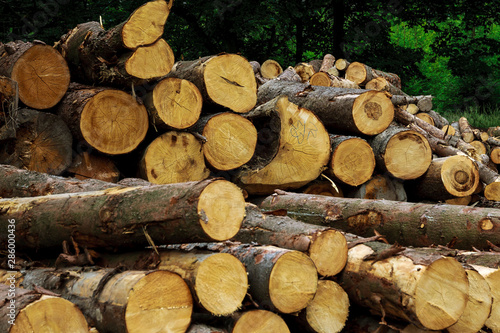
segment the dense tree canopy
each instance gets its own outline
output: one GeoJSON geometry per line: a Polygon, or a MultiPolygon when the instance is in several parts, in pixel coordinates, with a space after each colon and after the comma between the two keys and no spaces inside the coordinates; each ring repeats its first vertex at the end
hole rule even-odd
{"type": "MultiPolygon", "coordinates": [[[[164,37],[173,48],[177,59],[193,59],[201,56],[223,52],[240,53],[251,60],[263,61],[271,57],[285,66],[321,57],[327,53],[353,61],[364,62],[375,68],[397,73],[402,77],[404,90],[412,94],[435,94],[438,109],[458,109],[477,104],[500,104],[500,68],[499,64],[500,44],[500,1],[482,1],[462,0],[444,3],[415,0],[364,1],[354,0],[272,0],[268,1],[218,0],[176,0],[166,26],[164,37]]],[[[57,41],[61,35],[79,23],[102,20],[106,28],[116,25],[128,17],[132,11],[146,1],[100,0],[85,0],[81,1],[55,0],[26,1],[0,0],[2,7],[0,41],[37,39],[50,43],[57,41]]]]}

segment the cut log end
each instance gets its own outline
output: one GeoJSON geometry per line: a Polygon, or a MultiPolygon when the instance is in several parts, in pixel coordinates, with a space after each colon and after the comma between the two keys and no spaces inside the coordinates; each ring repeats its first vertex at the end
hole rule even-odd
{"type": "Polygon", "coordinates": [[[33,46],[23,54],[13,67],[11,77],[14,81],[18,82],[19,90],[19,97],[22,102],[28,106],[37,109],[47,109],[52,107],[58,103],[67,91],[70,81],[70,74],[69,69],[65,60],[55,49],[47,45],[38,44],[33,46]]]}
{"type": "Polygon", "coordinates": [[[270,59],[268,59],[262,64],[260,70],[261,74],[264,78],[273,79],[280,75],[283,71],[282,67],[281,66],[277,61],[270,59]]]}
{"type": "Polygon", "coordinates": [[[500,182],[493,182],[485,186],[484,193],[486,199],[493,201],[500,201],[500,182]]]}
{"type": "Polygon", "coordinates": [[[306,307],[313,298],[317,290],[317,270],[312,259],[303,253],[296,251],[289,251],[278,258],[271,272],[269,283],[269,290],[270,298],[274,306],[282,313],[294,313],[299,311],[306,307]]]}
{"type": "Polygon", "coordinates": [[[241,189],[229,181],[221,180],[217,180],[206,187],[200,195],[197,210],[200,218],[199,222],[206,234],[215,240],[221,241],[229,239],[236,235],[240,228],[245,215],[245,200],[241,189]]]}
{"type": "Polygon", "coordinates": [[[190,324],[193,307],[192,297],[189,288],[182,278],[177,274],[166,271],[156,271],[146,275],[135,284],[128,295],[128,302],[125,314],[126,327],[128,332],[143,332],[145,327],[152,331],[159,331],[184,332],[190,324]]]}
{"type": "Polygon", "coordinates": [[[363,184],[371,178],[376,164],[373,151],[370,145],[363,139],[354,137],[342,141],[334,150],[330,161],[328,167],[339,180],[351,186],[357,186],[363,184]]]}
{"type": "Polygon", "coordinates": [[[416,313],[420,322],[428,329],[437,330],[445,329],[458,321],[466,306],[468,298],[469,285],[465,271],[461,264],[452,258],[442,258],[435,261],[427,267],[419,281],[415,293],[415,303],[416,313]]]}
{"type": "Polygon", "coordinates": [[[311,85],[316,86],[323,86],[328,87],[332,86],[331,78],[330,77],[328,73],[324,72],[317,72],[310,77],[309,82],[311,85]]]}
{"type": "Polygon", "coordinates": [[[434,126],[435,124],[434,120],[428,113],[424,112],[419,112],[415,114],[416,117],[428,123],[429,124],[434,126]]]}
{"type": "Polygon", "coordinates": [[[152,45],[143,46],[139,47],[125,63],[125,70],[130,75],[142,79],[149,79],[161,77],[167,75],[173,67],[175,58],[172,50],[168,43],[163,39],[160,39],[152,45]]]}
{"type": "Polygon", "coordinates": [[[280,333],[290,333],[288,327],[283,319],[279,315],[269,311],[263,310],[253,310],[244,313],[237,321],[233,328],[232,333],[263,333],[267,332],[280,333]]]}
{"type": "Polygon", "coordinates": [[[122,91],[109,89],[101,92],[97,94],[87,102],[82,112],[80,122],[80,128],[84,139],[92,146],[102,152],[111,155],[128,153],[135,149],[145,137],[149,124],[148,115],[145,107],[137,102],[133,96],[122,91]]]}
{"type": "Polygon", "coordinates": [[[207,93],[212,101],[230,109],[238,113],[245,113],[251,110],[255,105],[257,101],[257,85],[252,67],[246,59],[236,54],[224,54],[212,58],[205,62],[204,79],[206,87],[207,93]]]}
{"type": "Polygon", "coordinates": [[[352,62],[354,63],[350,63],[346,70],[345,77],[349,80],[354,82],[359,85],[364,85],[368,80],[367,79],[368,75],[366,67],[364,64],[357,62],[352,62]]]}
{"type": "Polygon", "coordinates": [[[310,257],[313,261],[320,275],[325,276],[335,276],[346,266],[348,252],[347,243],[344,235],[340,232],[336,230],[328,230],[321,233],[317,238],[313,240],[308,252],[310,257]]]}
{"type": "Polygon", "coordinates": [[[500,147],[495,147],[491,150],[490,154],[490,158],[492,162],[496,164],[500,164],[500,147]]]}
{"type": "Polygon", "coordinates": [[[478,186],[480,179],[478,169],[474,161],[467,157],[462,155],[457,155],[448,157],[443,164],[441,171],[441,178],[447,191],[454,196],[461,197],[472,195],[478,186]]]}
{"type": "Polygon", "coordinates": [[[362,134],[371,135],[375,135],[380,133],[386,129],[394,119],[394,107],[391,101],[384,92],[372,91],[368,91],[368,92],[361,94],[354,102],[352,113],[353,118],[357,128],[362,134]]]}
{"type": "Polygon", "coordinates": [[[196,280],[196,293],[203,308],[216,315],[228,315],[239,309],[247,292],[248,284],[247,272],[243,264],[235,257],[226,253],[218,253],[211,256],[203,261],[198,269],[196,280]]]}
{"type": "Polygon", "coordinates": [[[203,152],[209,164],[214,168],[218,170],[231,170],[239,167],[248,162],[254,154],[257,143],[257,131],[253,123],[237,114],[229,113],[223,113],[213,117],[208,121],[203,130],[203,136],[208,140],[203,146],[203,152]]]}

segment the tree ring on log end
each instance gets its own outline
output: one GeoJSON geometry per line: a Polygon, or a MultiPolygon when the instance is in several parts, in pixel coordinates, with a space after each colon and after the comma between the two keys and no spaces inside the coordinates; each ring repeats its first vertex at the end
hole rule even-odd
{"type": "Polygon", "coordinates": [[[461,170],[460,170],[456,172],[455,177],[455,181],[460,184],[464,184],[468,182],[469,180],[469,178],[468,174],[461,170]]]}
{"type": "Polygon", "coordinates": [[[285,333],[290,333],[287,325],[283,319],[279,315],[274,313],[270,311],[262,310],[251,310],[243,313],[243,314],[237,321],[231,333],[258,333],[262,332],[285,333]]]}
{"type": "Polygon", "coordinates": [[[315,264],[320,275],[325,276],[336,276],[345,266],[347,261],[348,251],[347,242],[345,236],[339,231],[331,229],[333,230],[327,230],[323,232],[315,239],[314,239],[309,248],[309,255],[315,264]],[[328,256],[324,254],[328,252],[328,256]]]}
{"type": "Polygon", "coordinates": [[[473,194],[478,186],[480,178],[478,169],[474,161],[469,158],[469,157],[461,155],[449,156],[444,163],[441,170],[441,179],[447,191],[451,194],[458,197],[465,197],[473,194]]]}
{"type": "Polygon", "coordinates": [[[360,95],[355,99],[352,110],[352,115],[357,129],[362,133],[368,135],[375,135],[381,133],[390,125],[394,118],[394,106],[391,101],[391,100],[385,92],[373,91],[369,91],[360,95]]]}
{"type": "Polygon", "coordinates": [[[241,189],[231,182],[224,180],[217,180],[206,187],[199,196],[197,211],[200,218],[200,224],[207,235],[217,241],[222,241],[230,239],[239,231],[245,215],[245,200],[241,189]]]}
{"type": "Polygon", "coordinates": [[[469,285],[465,270],[459,262],[452,258],[444,257],[433,262],[426,268],[418,282],[415,293],[415,307],[417,316],[420,322],[425,328],[433,330],[441,330],[446,328],[457,322],[464,310],[468,300],[469,285]]]}
{"type": "Polygon", "coordinates": [[[163,39],[160,39],[153,44],[139,47],[125,63],[125,70],[130,75],[142,79],[149,79],[161,77],[167,75],[173,67],[175,58],[172,50],[168,43],[163,39]]]}
{"type": "Polygon", "coordinates": [[[357,186],[365,183],[371,178],[376,165],[375,157],[371,147],[364,139],[354,137],[343,141],[334,149],[328,167],[333,170],[333,174],[341,181],[352,186],[357,186]]]}

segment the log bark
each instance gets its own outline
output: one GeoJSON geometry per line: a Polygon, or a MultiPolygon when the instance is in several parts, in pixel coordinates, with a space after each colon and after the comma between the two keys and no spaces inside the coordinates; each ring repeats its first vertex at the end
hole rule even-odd
{"type": "Polygon", "coordinates": [[[193,301],[188,287],[181,277],[174,273],[166,271],[129,271],[121,272],[115,269],[84,270],[76,268],[64,270],[56,270],[43,268],[23,272],[24,278],[22,284],[25,288],[31,289],[38,286],[60,294],[66,299],[78,306],[82,311],[90,325],[96,327],[100,333],[142,332],[146,330],[155,331],[165,330],[166,324],[170,331],[184,331],[189,327],[193,305],[193,301]]]}
{"type": "Polygon", "coordinates": [[[151,142],[146,149],[139,163],[139,176],[148,181],[155,184],[169,184],[193,181],[200,181],[208,178],[210,172],[206,166],[203,153],[202,143],[192,134],[187,132],[170,131],[161,135],[151,142]]]}
{"type": "Polygon", "coordinates": [[[52,47],[42,42],[36,42],[32,43],[28,42],[17,41],[15,42],[10,42],[4,45],[0,54],[0,75],[5,76],[17,82],[19,99],[26,105],[31,108],[40,109],[48,109],[56,105],[65,94],[70,82],[70,74],[68,66],[62,55],[52,47]]]}
{"type": "Polygon", "coordinates": [[[459,122],[458,122],[460,130],[460,134],[463,140],[468,143],[472,142],[474,139],[474,135],[472,131],[472,129],[469,123],[468,122],[467,118],[463,117],[460,117],[459,122]]]}
{"type": "Polygon", "coordinates": [[[46,295],[32,291],[2,284],[0,284],[0,330],[3,332],[14,333],[19,332],[41,332],[48,327],[55,331],[63,332],[88,333],[88,324],[80,310],[72,303],[60,297],[46,295]]]}
{"type": "Polygon", "coordinates": [[[358,85],[351,81],[331,74],[327,72],[318,72],[311,76],[309,80],[309,84],[316,86],[332,87],[341,88],[355,89],[359,89],[358,85]]]}
{"type": "Polygon", "coordinates": [[[217,105],[228,108],[237,113],[245,113],[251,110],[256,104],[256,97],[257,85],[252,67],[246,59],[236,54],[222,54],[215,56],[209,56],[192,61],[180,61],[175,64],[168,76],[183,79],[190,81],[196,85],[202,94],[204,102],[208,104],[217,105]]]}
{"type": "Polygon", "coordinates": [[[358,137],[348,136],[330,135],[332,155],[328,164],[328,172],[334,176],[338,180],[346,184],[353,186],[361,185],[370,179],[374,171],[376,163],[374,154],[372,149],[366,140],[358,137]]]}
{"type": "Polygon", "coordinates": [[[108,157],[103,155],[99,155],[95,153],[90,153],[85,151],[75,156],[72,163],[66,171],[70,175],[80,180],[90,179],[94,179],[112,183],[116,183],[120,177],[120,172],[113,161],[108,157]]]}
{"type": "Polygon", "coordinates": [[[244,116],[253,122],[259,134],[259,139],[254,156],[235,176],[234,181],[241,186],[251,194],[270,194],[275,188],[292,189],[301,187],[318,177],[324,169],[330,156],[330,146],[328,133],[318,118],[310,111],[291,103],[285,95],[274,99],[254,109],[244,116]]]}
{"type": "Polygon", "coordinates": [[[319,69],[319,71],[326,72],[335,66],[335,60],[336,60],[334,56],[330,54],[325,54],[322,61],[321,66],[319,69]]]}
{"type": "Polygon", "coordinates": [[[399,88],[390,83],[386,78],[382,77],[376,77],[366,83],[365,88],[366,89],[381,91],[386,91],[393,95],[404,95],[409,96],[405,93],[399,88]]]}
{"type": "Polygon", "coordinates": [[[253,204],[247,204],[245,220],[243,222],[240,231],[232,238],[243,243],[257,243],[263,245],[272,245],[283,248],[304,252],[312,259],[320,275],[325,276],[335,276],[342,270],[346,263],[347,257],[347,243],[344,235],[338,231],[330,228],[319,226],[310,225],[290,218],[285,216],[273,215],[273,213],[265,214],[253,204]]]}
{"type": "Polygon", "coordinates": [[[375,135],[386,129],[390,124],[394,117],[394,108],[389,98],[386,93],[382,92],[363,90],[341,89],[339,88],[311,86],[306,84],[288,82],[270,81],[260,87],[258,93],[258,99],[261,104],[281,95],[285,95],[289,97],[290,102],[312,111],[322,122],[327,129],[335,133],[346,133],[371,135],[375,135]]]}
{"type": "Polygon", "coordinates": [[[273,79],[279,76],[283,71],[282,67],[281,66],[277,61],[271,59],[267,59],[269,60],[264,61],[261,66],[260,68],[260,72],[264,78],[269,79],[273,79]]]}
{"type": "Polygon", "coordinates": [[[426,138],[418,132],[405,128],[394,126],[390,126],[383,132],[374,137],[370,143],[378,166],[380,170],[387,172],[392,176],[404,180],[408,180],[417,178],[421,176],[426,172],[430,165],[432,160],[432,150],[426,138]]]}
{"type": "Polygon", "coordinates": [[[388,73],[378,70],[372,68],[362,63],[354,62],[349,64],[348,68],[346,70],[345,77],[350,80],[361,86],[363,86],[368,82],[377,77],[383,77],[393,85],[401,90],[401,80],[398,75],[392,73],[388,73]]]}
{"type": "Polygon", "coordinates": [[[70,166],[72,158],[72,147],[73,139],[68,128],[61,118],[54,114],[27,109],[21,109],[16,111],[16,130],[15,138],[4,141],[0,147],[0,163],[13,165],[19,168],[47,173],[55,175],[59,175],[70,166]]]}
{"type": "Polygon", "coordinates": [[[103,153],[111,155],[124,154],[132,151],[142,142],[146,135],[148,128],[148,116],[146,108],[128,93],[119,90],[104,88],[98,88],[72,84],[67,93],[57,108],[57,112],[66,123],[77,140],[83,140],[93,147],[103,153]]]}
{"type": "Polygon", "coordinates": [[[407,201],[407,195],[402,181],[393,178],[387,175],[376,175],[358,187],[353,192],[349,193],[349,197],[355,198],[368,199],[380,199],[396,201],[407,201]]]}
{"type": "Polygon", "coordinates": [[[418,96],[393,95],[391,99],[395,106],[400,106],[412,104],[415,104],[419,110],[423,112],[427,112],[432,110],[432,100],[433,96],[430,95],[418,96]]]}
{"type": "Polygon", "coordinates": [[[449,121],[437,112],[433,110],[429,111],[428,110],[428,115],[431,116],[434,122],[434,125],[438,128],[442,129],[445,126],[449,125],[449,121]]]}
{"type": "Polygon", "coordinates": [[[203,99],[197,87],[189,81],[175,78],[165,78],[158,83],[154,88],[152,92],[146,95],[144,101],[148,111],[152,125],[156,128],[163,129],[185,129],[195,124],[199,119],[201,112],[203,103],[203,99]]]}
{"type": "MultiPolygon", "coordinates": [[[[233,184],[224,180],[209,180],[201,182],[193,182],[156,186],[115,189],[71,194],[63,194],[32,198],[0,199],[0,224],[6,231],[9,221],[16,220],[16,244],[18,249],[30,250],[59,247],[63,241],[73,237],[75,241],[90,248],[96,247],[105,248],[130,248],[147,245],[146,232],[156,244],[198,240],[202,241],[225,240],[234,236],[238,231],[244,216],[244,199],[240,189],[233,184]],[[37,220],[36,225],[30,222],[37,220]]],[[[0,243],[6,244],[8,235],[2,234],[0,243]]]]}
{"type": "Polygon", "coordinates": [[[298,75],[293,67],[290,66],[282,72],[276,79],[282,81],[286,81],[301,82],[301,77],[298,75]]]}
{"type": "Polygon", "coordinates": [[[295,71],[300,77],[301,79],[301,82],[305,83],[306,82],[316,73],[313,66],[307,63],[302,62],[293,67],[295,71]]]}
{"type": "Polygon", "coordinates": [[[500,213],[498,209],[437,204],[430,204],[373,200],[340,198],[323,196],[280,192],[281,194],[272,195],[260,200],[259,207],[264,211],[283,209],[287,211],[290,217],[308,223],[327,226],[366,237],[372,236],[375,230],[386,237],[389,242],[397,242],[405,246],[416,246],[445,245],[456,239],[455,248],[470,250],[474,247],[480,249],[488,248],[488,241],[500,244],[500,238],[496,232],[500,224],[500,213]]]}

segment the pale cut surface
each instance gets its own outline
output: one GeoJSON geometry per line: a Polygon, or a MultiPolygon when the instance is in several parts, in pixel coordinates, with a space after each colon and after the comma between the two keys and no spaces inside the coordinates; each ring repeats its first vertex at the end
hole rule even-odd
{"type": "Polygon", "coordinates": [[[491,150],[490,157],[492,162],[496,164],[500,164],[500,147],[495,147],[491,150]]]}
{"type": "Polygon", "coordinates": [[[265,78],[271,79],[275,78],[280,75],[283,71],[282,67],[281,66],[277,61],[270,59],[268,59],[262,63],[260,71],[261,71],[261,75],[265,78]]]}
{"type": "Polygon", "coordinates": [[[469,158],[469,157],[461,155],[457,155],[448,157],[443,164],[441,171],[441,178],[446,189],[452,195],[459,197],[463,197],[471,195],[474,193],[479,184],[480,179],[478,169],[474,161],[469,158]]]}
{"type": "Polygon", "coordinates": [[[203,152],[209,164],[218,170],[231,170],[239,167],[248,162],[254,154],[257,142],[257,130],[251,121],[236,114],[230,113],[225,113],[215,116],[210,119],[204,127],[203,136],[208,140],[203,146],[203,152]]]}
{"type": "Polygon", "coordinates": [[[81,115],[80,124],[80,128],[83,136],[87,143],[103,153],[114,155],[115,154],[124,154],[133,151],[145,137],[148,129],[149,123],[147,111],[144,105],[139,104],[134,97],[127,93],[119,90],[109,89],[98,93],[86,103],[81,115]]]}
{"type": "Polygon", "coordinates": [[[197,210],[200,217],[200,224],[205,232],[215,240],[226,240],[232,238],[239,230],[245,215],[245,201],[241,189],[231,182],[223,180],[218,180],[208,185],[202,192],[199,198],[197,210]]]}
{"type": "Polygon", "coordinates": [[[489,200],[496,201],[500,201],[500,182],[496,181],[487,185],[486,186],[484,190],[484,194],[487,199],[489,200]]]}
{"type": "Polygon", "coordinates": [[[349,65],[350,66],[346,69],[345,78],[352,81],[359,85],[366,81],[367,74],[366,67],[362,64],[358,62],[354,62],[349,65]]]}
{"type": "Polygon", "coordinates": [[[374,171],[376,163],[373,151],[370,145],[364,140],[360,138],[351,138],[340,143],[333,153],[329,166],[333,171],[334,175],[340,180],[348,185],[355,186],[361,185],[370,179],[374,171]]]}
{"type": "Polygon", "coordinates": [[[310,77],[309,82],[311,85],[316,86],[323,86],[328,87],[332,85],[332,82],[329,75],[325,72],[317,72],[310,77]]]}
{"type": "Polygon", "coordinates": [[[88,333],[88,325],[86,319],[76,305],[65,299],[58,297],[43,295],[40,299],[30,304],[20,311],[15,320],[15,325],[12,325],[9,333],[25,333],[27,332],[34,333],[57,332],[88,333]]]}
{"type": "Polygon", "coordinates": [[[290,332],[285,322],[279,315],[269,311],[263,310],[250,310],[252,311],[245,312],[237,321],[231,333],[267,333],[271,332],[276,333],[290,333],[290,332]]]}
{"type": "Polygon", "coordinates": [[[25,52],[12,68],[11,78],[18,83],[19,95],[20,100],[29,107],[37,109],[47,109],[53,107],[60,101],[67,91],[70,81],[70,74],[69,69],[65,60],[60,53],[50,46],[38,44],[33,46],[25,52]]]}
{"type": "Polygon", "coordinates": [[[257,101],[257,85],[252,67],[246,59],[236,54],[224,54],[212,58],[205,63],[204,80],[207,92],[212,101],[228,108],[237,113],[245,113],[251,110],[255,105],[257,101]]]}
{"type": "Polygon", "coordinates": [[[325,276],[335,276],[346,266],[348,251],[347,242],[345,236],[339,231],[331,229],[333,230],[327,230],[321,233],[312,243],[309,249],[309,256],[313,261],[320,275],[325,276]]]}
{"type": "Polygon", "coordinates": [[[143,79],[149,79],[161,77],[167,75],[172,68],[175,61],[174,53],[168,43],[164,39],[160,39],[153,44],[139,47],[125,63],[125,69],[127,73],[135,77],[143,79]]]}
{"type": "Polygon", "coordinates": [[[318,279],[316,267],[311,259],[306,254],[296,251],[290,251],[279,257],[274,266],[271,272],[269,280],[269,292],[272,303],[281,313],[294,313],[299,311],[306,307],[313,298],[316,292],[318,279]]]}
{"type": "Polygon", "coordinates": [[[485,145],[480,141],[475,140],[469,143],[476,149],[476,153],[479,155],[483,154],[487,154],[487,149],[485,145]]]}
{"type": "Polygon", "coordinates": [[[361,133],[368,135],[375,135],[380,133],[390,125],[394,118],[394,107],[390,99],[385,92],[369,91],[362,94],[354,101],[352,112],[353,119],[356,126],[361,133]]]}
{"type": "Polygon", "coordinates": [[[435,124],[434,120],[428,113],[422,112],[418,112],[420,113],[415,114],[416,117],[434,126],[435,124]]]}
{"type": "Polygon", "coordinates": [[[485,326],[491,329],[495,333],[500,333],[500,270],[482,266],[471,265],[486,279],[491,291],[492,301],[491,311],[488,318],[485,323],[485,326]]]}

